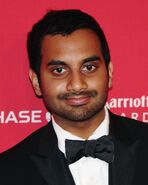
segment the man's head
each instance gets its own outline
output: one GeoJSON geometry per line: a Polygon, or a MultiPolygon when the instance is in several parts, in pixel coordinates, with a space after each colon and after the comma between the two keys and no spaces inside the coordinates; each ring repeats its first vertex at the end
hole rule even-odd
{"type": "Polygon", "coordinates": [[[41,60],[42,56],[41,55],[41,44],[43,39],[46,35],[50,35],[54,36],[55,35],[60,34],[64,36],[69,35],[73,32],[80,29],[89,29],[93,31],[97,34],[100,41],[101,51],[107,66],[109,66],[108,65],[110,61],[110,54],[108,44],[102,29],[92,16],[89,15],[79,10],[59,10],[57,11],[51,11],[46,14],[41,20],[34,25],[31,31],[28,35],[27,46],[28,50],[28,54],[31,68],[39,75],[41,60]]]}
{"type": "Polygon", "coordinates": [[[101,113],[107,99],[108,90],[112,84],[112,68],[108,46],[104,35],[101,29],[93,18],[86,14],[78,10],[65,10],[63,11],[56,11],[50,12],[40,21],[34,26],[32,32],[30,32],[28,40],[29,57],[31,65],[30,76],[34,89],[37,95],[42,97],[47,108],[55,117],[61,121],[62,119],[76,122],[82,122],[97,116],[101,113]]]}

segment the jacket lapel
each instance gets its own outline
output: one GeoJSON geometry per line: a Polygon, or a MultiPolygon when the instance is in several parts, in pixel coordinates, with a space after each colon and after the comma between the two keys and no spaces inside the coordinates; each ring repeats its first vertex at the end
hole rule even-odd
{"type": "Polygon", "coordinates": [[[75,185],[75,184],[66,161],[64,154],[58,149],[57,140],[54,130],[52,126],[52,123],[50,122],[44,132],[41,133],[40,142],[37,148],[37,149],[30,157],[33,162],[36,166],[39,172],[47,183],[49,185],[75,185]]]}
{"type": "MultiPolygon", "coordinates": [[[[111,113],[110,114],[110,135],[112,135],[115,148],[115,157],[114,162],[110,164],[109,169],[109,185],[132,185],[135,169],[136,162],[137,150],[139,142],[136,138],[134,140],[133,135],[131,137],[129,129],[125,128],[127,126],[128,128],[129,124],[128,126],[129,123],[125,124],[126,123],[122,124],[122,120],[115,116],[111,113]],[[129,133],[126,132],[129,131],[129,133]]],[[[132,133],[134,133],[134,130],[131,130],[132,133]]]]}

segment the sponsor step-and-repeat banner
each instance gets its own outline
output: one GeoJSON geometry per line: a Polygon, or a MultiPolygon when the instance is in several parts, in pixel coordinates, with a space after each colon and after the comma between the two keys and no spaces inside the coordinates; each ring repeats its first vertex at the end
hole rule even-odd
{"type": "Polygon", "coordinates": [[[148,4],[147,0],[140,1],[116,0],[111,1],[105,0],[101,2],[97,0],[92,1],[78,0],[73,1],[61,0],[34,0],[32,1],[28,0],[22,1],[16,0],[14,1],[7,0],[1,1],[0,12],[0,23],[1,21],[0,38],[1,43],[0,46],[0,104],[0,152],[2,152],[13,146],[22,140],[34,131],[46,124],[50,119],[50,114],[45,108],[41,99],[37,98],[34,93],[28,76],[29,65],[26,48],[26,42],[27,34],[31,29],[33,24],[41,18],[48,10],[57,9],[80,9],[94,16],[103,29],[107,38],[110,47],[111,57],[114,66],[113,81],[113,86],[109,93],[108,100],[106,106],[113,112],[119,115],[125,116],[148,123],[148,76],[147,48],[148,38],[148,24],[147,20],[148,14],[148,4]]]}

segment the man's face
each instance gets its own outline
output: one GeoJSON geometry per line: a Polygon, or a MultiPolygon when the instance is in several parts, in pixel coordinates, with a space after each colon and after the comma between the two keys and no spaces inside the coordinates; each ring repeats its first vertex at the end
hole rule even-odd
{"type": "Polygon", "coordinates": [[[44,37],[42,42],[41,49],[40,81],[39,82],[36,75],[32,70],[30,73],[31,78],[36,94],[43,97],[43,100],[48,110],[56,117],[72,121],[85,121],[89,119],[98,114],[102,111],[107,98],[108,90],[110,86],[111,88],[112,66],[110,62],[109,68],[106,67],[100,48],[100,42],[97,35],[91,30],[84,29],[82,30],[78,30],[67,36],[58,35],[52,36],[48,35],[44,37]]]}

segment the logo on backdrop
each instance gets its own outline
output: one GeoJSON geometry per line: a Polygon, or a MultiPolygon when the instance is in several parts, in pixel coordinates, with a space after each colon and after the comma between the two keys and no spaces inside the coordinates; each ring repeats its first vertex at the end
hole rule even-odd
{"type": "Polygon", "coordinates": [[[112,98],[108,101],[106,105],[110,109],[114,112],[114,108],[115,109],[119,111],[121,116],[125,116],[129,117],[133,119],[140,120],[148,123],[148,96],[147,96],[144,95],[139,98],[112,98]]]}
{"type": "MultiPolygon", "coordinates": [[[[106,106],[114,112],[119,111],[121,116],[125,116],[130,117],[133,119],[140,120],[148,123],[148,100],[148,96],[147,96],[144,95],[139,98],[112,98],[107,102],[106,106]]],[[[36,124],[40,124],[44,122],[45,121],[50,121],[51,117],[49,112],[44,112],[41,110],[22,110],[16,111],[12,110],[8,111],[3,110],[1,111],[0,112],[0,123],[3,124],[19,124],[17,123],[24,124],[31,123],[36,124]]]]}

